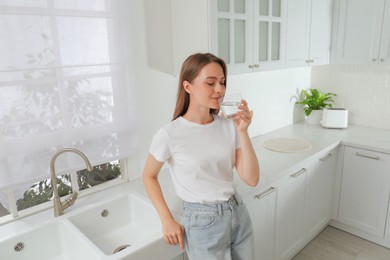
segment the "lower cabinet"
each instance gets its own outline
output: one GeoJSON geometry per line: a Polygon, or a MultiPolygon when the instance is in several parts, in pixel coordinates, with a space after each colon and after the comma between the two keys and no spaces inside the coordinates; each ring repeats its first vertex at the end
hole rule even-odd
{"type": "Polygon", "coordinates": [[[308,165],[295,170],[294,170],[278,182],[277,189],[278,189],[277,200],[276,235],[275,252],[275,259],[285,260],[290,259],[303,247],[305,235],[305,199],[306,177],[309,170],[308,165]]]}
{"type": "Polygon", "coordinates": [[[272,259],[285,260],[290,259],[296,254],[320,232],[328,224],[331,219],[335,179],[338,157],[338,148],[331,150],[325,151],[319,154],[309,162],[294,169],[277,184],[277,208],[275,248],[275,258],[269,258],[272,259]]]}
{"type": "Polygon", "coordinates": [[[331,218],[333,205],[335,181],[338,157],[338,150],[337,148],[327,152],[323,153],[314,160],[307,175],[306,204],[306,225],[307,235],[309,239],[313,238],[327,225],[331,218]]]}
{"type": "Polygon", "coordinates": [[[389,205],[390,189],[390,155],[386,154],[358,148],[345,146],[341,184],[339,211],[338,214],[338,221],[354,229],[348,230],[353,233],[362,231],[366,234],[373,235],[379,238],[384,238],[389,205]]]}
{"type": "Polygon", "coordinates": [[[256,194],[245,201],[247,207],[252,220],[254,233],[255,245],[255,259],[259,259],[270,260],[274,259],[275,226],[276,206],[276,188],[270,186],[270,188],[258,194],[256,194]]]}

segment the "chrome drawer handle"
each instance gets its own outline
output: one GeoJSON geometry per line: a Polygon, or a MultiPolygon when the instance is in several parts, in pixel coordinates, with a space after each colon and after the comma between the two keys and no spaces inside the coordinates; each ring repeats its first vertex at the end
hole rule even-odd
{"type": "Polygon", "coordinates": [[[358,156],[362,157],[376,160],[380,160],[380,157],[378,156],[372,156],[361,154],[357,152],[356,151],[355,155],[358,156]]]}
{"type": "Polygon", "coordinates": [[[290,175],[290,177],[295,178],[296,178],[301,175],[307,171],[307,169],[303,168],[302,169],[295,173],[290,175]]]}
{"type": "Polygon", "coordinates": [[[270,188],[263,192],[254,196],[255,197],[253,198],[260,199],[270,194],[275,191],[276,191],[276,188],[274,187],[270,187],[270,188]]]}
{"type": "Polygon", "coordinates": [[[332,154],[328,153],[330,154],[328,154],[325,156],[319,159],[319,161],[321,161],[322,162],[327,160],[332,157],[332,154]]]}

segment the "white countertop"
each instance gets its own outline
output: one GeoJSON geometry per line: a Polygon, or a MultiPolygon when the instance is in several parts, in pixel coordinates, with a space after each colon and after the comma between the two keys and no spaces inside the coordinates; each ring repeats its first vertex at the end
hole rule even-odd
{"type": "Polygon", "coordinates": [[[239,185],[238,190],[244,197],[251,189],[255,189],[259,191],[265,188],[283,176],[288,171],[296,165],[303,162],[308,161],[314,156],[326,149],[332,149],[341,144],[353,146],[361,148],[390,154],[390,130],[381,129],[358,126],[351,125],[346,129],[328,129],[324,128],[320,125],[309,125],[304,122],[299,123],[284,127],[263,135],[252,138],[252,142],[260,164],[260,182],[256,188],[245,187],[239,185]],[[282,138],[298,138],[306,140],[310,142],[312,146],[310,150],[304,152],[290,153],[276,152],[263,147],[263,142],[272,138],[282,138]]]}

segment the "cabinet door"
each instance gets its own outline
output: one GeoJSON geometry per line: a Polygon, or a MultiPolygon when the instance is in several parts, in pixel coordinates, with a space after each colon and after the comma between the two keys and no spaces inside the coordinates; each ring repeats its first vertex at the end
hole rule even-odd
{"type": "Polygon", "coordinates": [[[305,217],[305,192],[306,174],[309,168],[303,168],[292,173],[281,181],[277,187],[278,191],[277,202],[277,214],[275,248],[276,259],[291,259],[302,247],[305,242],[304,240],[305,236],[305,225],[304,221],[305,217]]]}
{"type": "Polygon", "coordinates": [[[306,220],[308,236],[310,239],[317,235],[327,224],[331,218],[335,179],[337,163],[337,149],[328,152],[322,156],[312,164],[310,171],[307,176],[307,200],[306,220]]]}
{"type": "Polygon", "coordinates": [[[287,32],[286,63],[287,67],[307,66],[309,59],[310,27],[311,0],[288,0],[287,7],[287,32]]]}
{"type": "Polygon", "coordinates": [[[380,43],[382,23],[383,19],[383,12],[385,5],[385,0],[373,0],[369,1],[365,0],[339,0],[339,16],[337,29],[336,58],[335,62],[338,64],[376,64],[378,59],[380,43]]]}
{"type": "Polygon", "coordinates": [[[339,211],[338,218],[340,222],[377,236],[383,238],[384,234],[389,198],[390,174],[389,169],[390,155],[380,153],[351,147],[345,147],[341,187],[339,211]]]}
{"type": "Polygon", "coordinates": [[[246,203],[253,225],[255,244],[255,259],[274,259],[274,241],[275,227],[276,205],[276,190],[273,186],[267,190],[259,194],[257,194],[250,200],[246,203]]]}
{"type": "Polygon", "coordinates": [[[253,33],[253,0],[210,0],[210,48],[212,52],[225,61],[229,68],[229,73],[240,73],[249,72],[252,70],[247,66],[253,62],[253,33]]]}
{"type": "Polygon", "coordinates": [[[384,16],[381,40],[381,44],[379,58],[379,64],[384,64],[389,65],[390,63],[390,0],[387,0],[386,3],[384,16]]]}
{"type": "Polygon", "coordinates": [[[330,42],[331,20],[332,15],[331,10],[331,4],[330,0],[288,0],[287,13],[287,36],[286,59],[286,65],[289,67],[328,64],[330,55],[330,42]]]}
{"type": "Polygon", "coordinates": [[[254,71],[259,71],[283,68],[285,65],[284,50],[286,23],[286,0],[254,0],[253,5],[253,36],[254,34],[253,43],[253,61],[251,65],[254,71]]]}
{"type": "Polygon", "coordinates": [[[233,74],[244,73],[281,68],[285,66],[284,60],[285,24],[285,0],[210,0],[210,51],[225,60],[229,68],[229,73],[233,74]]]}
{"type": "Polygon", "coordinates": [[[311,0],[311,5],[310,36],[309,59],[309,65],[316,65],[329,64],[330,60],[330,49],[331,31],[332,11],[331,4],[331,0],[311,0]]]}

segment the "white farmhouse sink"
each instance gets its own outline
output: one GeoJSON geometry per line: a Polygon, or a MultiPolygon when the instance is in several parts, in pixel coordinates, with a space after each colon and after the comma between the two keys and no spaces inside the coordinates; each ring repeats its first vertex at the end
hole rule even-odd
{"type": "Polygon", "coordinates": [[[160,220],[152,204],[144,197],[140,194],[134,192],[114,198],[92,206],[91,208],[69,217],[68,220],[74,225],[107,256],[115,254],[116,258],[133,253],[138,250],[144,251],[151,243],[157,239],[161,239],[161,225],[160,220]]]}
{"type": "Polygon", "coordinates": [[[98,259],[99,256],[92,251],[85,243],[85,242],[76,235],[74,231],[69,228],[63,223],[57,221],[38,226],[33,229],[20,234],[0,242],[0,259],[11,259],[15,260],[22,259],[38,259],[42,260],[51,259],[55,260],[66,259],[98,259]]]}

